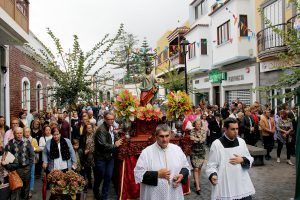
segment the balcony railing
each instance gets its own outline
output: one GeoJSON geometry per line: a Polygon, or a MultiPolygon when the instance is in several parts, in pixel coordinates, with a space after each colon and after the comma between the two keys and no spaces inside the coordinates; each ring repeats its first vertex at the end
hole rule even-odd
{"type": "Polygon", "coordinates": [[[276,29],[280,31],[285,31],[286,29],[286,23],[282,23],[284,24],[280,24],[270,27],[266,28],[257,33],[257,38],[258,54],[263,53],[263,52],[273,50],[277,48],[281,48],[285,47],[284,40],[284,39],[281,34],[278,33],[274,31],[276,29]]]}
{"type": "Polygon", "coordinates": [[[0,7],[22,28],[25,32],[29,33],[29,2],[26,0],[0,0],[0,7]]]}

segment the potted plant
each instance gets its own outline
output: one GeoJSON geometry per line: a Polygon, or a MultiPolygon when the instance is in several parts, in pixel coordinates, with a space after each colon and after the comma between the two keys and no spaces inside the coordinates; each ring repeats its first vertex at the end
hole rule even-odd
{"type": "Polygon", "coordinates": [[[50,199],[53,200],[60,200],[58,199],[67,200],[71,200],[76,199],[76,194],[83,191],[84,188],[86,184],[85,179],[80,175],[71,170],[64,173],[62,171],[58,170],[54,170],[48,174],[47,179],[48,182],[50,187],[51,195],[50,199]]]}

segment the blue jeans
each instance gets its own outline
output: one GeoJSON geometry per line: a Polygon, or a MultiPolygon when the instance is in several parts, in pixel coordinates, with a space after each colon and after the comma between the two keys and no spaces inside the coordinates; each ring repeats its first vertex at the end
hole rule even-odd
{"type": "Polygon", "coordinates": [[[35,174],[35,164],[32,164],[31,168],[31,172],[30,187],[30,191],[33,191],[34,189],[35,174]]]}
{"type": "Polygon", "coordinates": [[[93,191],[96,199],[106,200],[108,199],[108,195],[110,183],[113,172],[114,164],[114,160],[112,159],[110,160],[99,160],[95,161],[94,174],[94,186],[93,191]],[[103,183],[101,195],[99,195],[99,188],[101,184],[101,183],[103,179],[103,183]]]}

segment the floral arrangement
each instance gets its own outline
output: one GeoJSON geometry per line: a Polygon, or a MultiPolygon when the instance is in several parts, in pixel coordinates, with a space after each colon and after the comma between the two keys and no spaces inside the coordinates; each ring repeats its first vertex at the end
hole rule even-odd
{"type": "Polygon", "coordinates": [[[132,93],[127,90],[124,90],[120,92],[116,99],[116,101],[114,105],[115,111],[114,111],[117,116],[120,117],[124,118],[127,120],[134,121],[135,118],[137,113],[137,109],[139,105],[139,103],[138,99],[134,96],[133,97],[132,93]]]}
{"type": "Polygon", "coordinates": [[[144,107],[140,107],[138,108],[137,117],[138,119],[147,121],[156,120],[156,121],[160,120],[163,116],[163,114],[159,107],[154,105],[153,107],[151,104],[148,104],[144,107]]]}
{"type": "Polygon", "coordinates": [[[47,179],[50,185],[50,189],[52,194],[75,194],[79,192],[83,191],[84,187],[85,187],[86,183],[84,178],[73,171],[71,170],[64,173],[62,171],[58,170],[54,170],[48,174],[47,179]]]}
{"type": "Polygon", "coordinates": [[[167,110],[166,114],[168,119],[172,120],[176,120],[182,118],[186,115],[192,112],[192,104],[189,97],[186,93],[181,91],[177,91],[176,93],[171,92],[171,93],[167,95],[167,102],[166,104],[167,110]]]}

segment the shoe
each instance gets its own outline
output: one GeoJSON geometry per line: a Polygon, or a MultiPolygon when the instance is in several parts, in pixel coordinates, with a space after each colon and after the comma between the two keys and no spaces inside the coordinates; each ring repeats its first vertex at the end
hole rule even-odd
{"type": "Polygon", "coordinates": [[[197,193],[195,194],[200,195],[201,189],[200,189],[195,192],[197,193]]]}
{"type": "Polygon", "coordinates": [[[292,165],[290,166],[294,166],[294,164],[289,160],[287,160],[287,164],[292,165]]]}
{"type": "Polygon", "coordinates": [[[277,158],[277,163],[280,163],[280,158],[277,158]]]}
{"type": "Polygon", "coordinates": [[[269,156],[266,155],[265,158],[265,160],[270,160],[269,156]]]}
{"type": "Polygon", "coordinates": [[[29,198],[32,198],[33,194],[32,196],[32,191],[30,191],[28,195],[29,198]]]}

